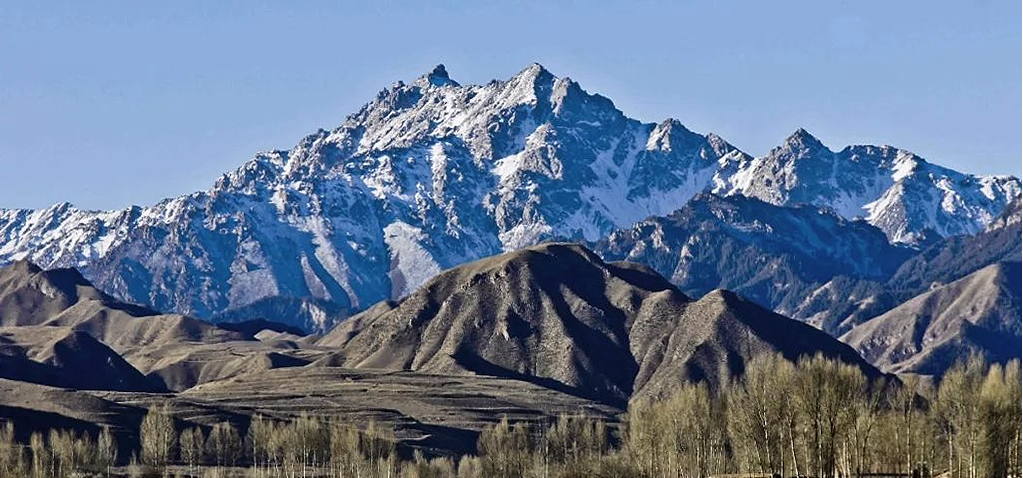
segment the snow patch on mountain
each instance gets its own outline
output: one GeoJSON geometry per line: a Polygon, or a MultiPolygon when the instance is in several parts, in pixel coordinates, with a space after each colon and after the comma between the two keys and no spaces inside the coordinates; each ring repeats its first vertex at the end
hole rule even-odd
{"type": "Polygon", "coordinates": [[[397,81],[335,128],[311,133],[288,151],[265,151],[218,179],[209,190],[169,199],[149,207],[132,207],[117,211],[82,211],[66,203],[39,210],[0,210],[0,264],[26,258],[44,267],[77,267],[99,287],[122,299],[164,310],[210,317],[257,304],[260,311],[313,304],[327,313],[296,310],[301,326],[315,330],[342,311],[360,310],[379,300],[407,294],[435,272],[474,259],[552,239],[596,240],[651,216],[666,216],[702,192],[755,197],[776,205],[814,204],[850,218],[862,217],[885,232],[891,241],[912,243],[927,234],[951,235],[975,232],[991,221],[1020,191],[1018,178],[972,176],[931,165],[907,151],[885,146],[853,146],[834,153],[802,129],[764,157],[752,158],[715,135],[694,133],[673,118],[653,125],[626,117],[608,98],[587,92],[574,80],[558,77],[534,63],[511,78],[482,85],[460,85],[441,65],[409,84],[397,81]]]}
{"type": "Polygon", "coordinates": [[[392,263],[390,277],[392,285],[392,291],[391,296],[396,298],[403,297],[414,291],[420,285],[441,271],[441,268],[430,252],[420,245],[426,238],[423,231],[400,221],[396,221],[384,228],[384,240],[390,252],[392,263]]]}
{"type": "Polygon", "coordinates": [[[837,152],[832,151],[805,130],[799,129],[767,155],[722,171],[716,179],[713,190],[720,194],[738,194],[753,197],[778,205],[814,204],[824,206],[849,219],[862,218],[883,230],[892,242],[915,244],[932,232],[945,237],[980,232],[1012,199],[1020,197],[1020,179],[1009,176],[973,176],[931,164],[911,152],[888,146],[849,146],[837,152]]]}

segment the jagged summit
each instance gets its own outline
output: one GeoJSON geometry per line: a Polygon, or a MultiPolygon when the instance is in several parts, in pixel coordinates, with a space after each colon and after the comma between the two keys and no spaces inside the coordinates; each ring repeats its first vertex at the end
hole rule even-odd
{"type": "Polygon", "coordinates": [[[450,78],[448,72],[443,64],[438,64],[428,73],[420,77],[419,84],[423,86],[429,85],[436,86],[460,86],[460,84],[450,78]]]}
{"type": "Polygon", "coordinates": [[[781,148],[798,151],[804,153],[811,153],[820,150],[830,151],[820,140],[805,129],[801,127],[785,139],[781,148]]]}
{"type": "Polygon", "coordinates": [[[648,149],[658,149],[666,151],[670,151],[674,142],[684,141],[689,137],[696,134],[686,128],[679,120],[672,118],[668,118],[655,126],[646,145],[648,149]]]}
{"type": "Polygon", "coordinates": [[[411,84],[399,83],[382,91],[337,127],[307,135],[290,150],[265,152],[220,178],[209,190],[172,198],[151,207],[95,212],[64,205],[38,210],[0,210],[0,264],[25,257],[46,268],[75,266],[102,289],[127,301],[202,317],[232,316],[231,311],[257,303],[268,320],[287,320],[309,331],[328,327],[338,311],[359,311],[381,299],[404,297],[437,272],[470,260],[555,239],[595,241],[646,218],[671,214],[700,192],[754,197],[778,205],[812,204],[830,208],[846,218],[862,218],[883,230],[893,242],[915,243],[930,229],[944,236],[976,232],[988,224],[1020,190],[1017,178],[971,176],[914,161],[911,152],[881,147],[853,147],[834,154],[803,129],[765,157],[752,158],[718,136],[694,132],[675,119],[656,124],[629,119],[612,101],[534,63],[507,79],[480,85],[459,85],[441,64],[411,84]],[[798,159],[812,153],[812,162],[798,159]]]}
{"type": "Polygon", "coordinates": [[[538,62],[532,62],[521,70],[515,76],[515,78],[554,78],[554,75],[546,68],[538,62]]]}
{"type": "Polygon", "coordinates": [[[923,244],[932,233],[946,237],[980,232],[1013,198],[1021,196],[1019,178],[969,175],[928,163],[912,152],[888,146],[850,146],[834,152],[801,127],[767,155],[741,165],[726,186],[717,188],[717,192],[750,196],[778,205],[813,204],[827,207],[847,218],[862,218],[884,231],[892,242],[908,244],[923,244]]]}

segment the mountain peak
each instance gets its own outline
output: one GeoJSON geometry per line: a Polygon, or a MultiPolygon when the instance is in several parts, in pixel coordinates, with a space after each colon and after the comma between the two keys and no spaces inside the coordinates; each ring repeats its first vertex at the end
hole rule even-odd
{"type": "Polygon", "coordinates": [[[804,128],[800,127],[785,140],[786,145],[810,147],[824,147],[823,143],[804,128]]]}
{"type": "Polygon", "coordinates": [[[548,82],[553,82],[555,76],[543,66],[536,62],[534,62],[528,65],[513,77],[513,81],[516,80],[525,81],[529,83],[548,82]]]}
{"type": "Polygon", "coordinates": [[[669,214],[702,190],[754,197],[776,205],[812,204],[830,207],[847,218],[864,217],[898,241],[931,227],[947,235],[976,231],[989,222],[1020,189],[1019,180],[975,178],[943,170],[892,186],[893,160],[902,153],[870,146],[832,154],[802,128],[767,156],[753,159],[715,136],[692,132],[672,118],[655,125],[627,117],[608,98],[586,91],[566,76],[558,78],[538,63],[530,63],[513,76],[470,87],[456,87],[445,65],[425,65],[417,84],[384,89],[336,128],[310,134],[288,151],[266,153],[228,173],[207,190],[170,199],[131,211],[86,211],[63,204],[40,210],[0,210],[0,263],[25,257],[46,268],[75,266],[116,297],[160,309],[208,317],[223,317],[241,310],[282,310],[305,326],[326,327],[307,304],[332,304],[330,310],[358,310],[384,298],[400,298],[437,272],[505,249],[512,250],[550,238],[597,240],[648,217],[669,214]]]}
{"type": "Polygon", "coordinates": [[[442,64],[438,64],[429,72],[424,75],[419,79],[419,83],[423,86],[429,85],[436,86],[459,86],[459,83],[451,79],[444,65],[442,64]]]}
{"type": "Polygon", "coordinates": [[[786,138],[782,144],[771,151],[770,155],[773,156],[787,157],[791,159],[797,159],[815,157],[817,152],[821,152],[830,151],[821,141],[806,130],[802,126],[786,138]]]}
{"type": "Polygon", "coordinates": [[[651,132],[647,142],[647,149],[651,150],[655,149],[665,151],[670,151],[674,147],[678,147],[672,143],[682,143],[694,136],[698,136],[687,128],[678,120],[674,118],[668,118],[655,126],[651,132]]]}
{"type": "Polygon", "coordinates": [[[520,74],[527,73],[532,75],[541,74],[545,73],[550,74],[549,70],[547,70],[544,66],[537,62],[532,62],[521,70],[520,74]]]}

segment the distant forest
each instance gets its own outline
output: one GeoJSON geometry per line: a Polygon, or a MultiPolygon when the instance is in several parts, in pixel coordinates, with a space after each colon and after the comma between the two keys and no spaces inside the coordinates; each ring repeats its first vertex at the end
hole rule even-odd
{"type": "Polygon", "coordinates": [[[419,452],[397,453],[393,432],[375,423],[355,424],[342,418],[304,414],[288,422],[257,416],[242,431],[231,424],[178,429],[167,407],[150,408],[139,430],[140,441],[134,449],[119,449],[108,428],[95,435],[63,430],[32,434],[28,443],[18,443],[11,423],[0,425],[0,477],[159,476],[205,477],[230,476],[270,477],[441,478],[585,478],[589,477],[696,478],[725,475],[760,476],[862,477],[880,474],[972,478],[1021,476],[1021,382],[1019,361],[987,366],[976,356],[958,364],[935,385],[912,379],[870,381],[855,367],[817,356],[793,363],[778,355],[763,355],[751,361],[740,379],[714,394],[703,384],[685,384],[672,395],[656,401],[633,402],[619,424],[583,416],[562,416],[552,423],[500,421],[480,433],[476,454],[459,457],[425,457],[419,452]]]}

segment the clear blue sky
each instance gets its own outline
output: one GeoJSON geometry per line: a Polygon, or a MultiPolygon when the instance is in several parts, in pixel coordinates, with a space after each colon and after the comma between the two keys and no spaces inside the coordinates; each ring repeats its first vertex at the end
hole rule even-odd
{"type": "Polygon", "coordinates": [[[118,208],[208,188],[218,175],[243,163],[258,150],[289,148],[308,132],[333,127],[392,81],[413,79],[440,62],[462,84],[509,77],[530,62],[538,61],[559,76],[572,76],[587,90],[608,96],[628,115],[648,122],[674,116],[696,131],[717,133],[749,153],[760,156],[801,125],[835,149],[850,143],[887,143],[915,151],[934,162],[970,172],[1021,174],[1021,16],[1019,0],[941,1],[751,1],[623,2],[420,2],[259,2],[255,1],[89,2],[0,2],[0,207],[40,207],[65,200],[86,208],[118,208]]]}

